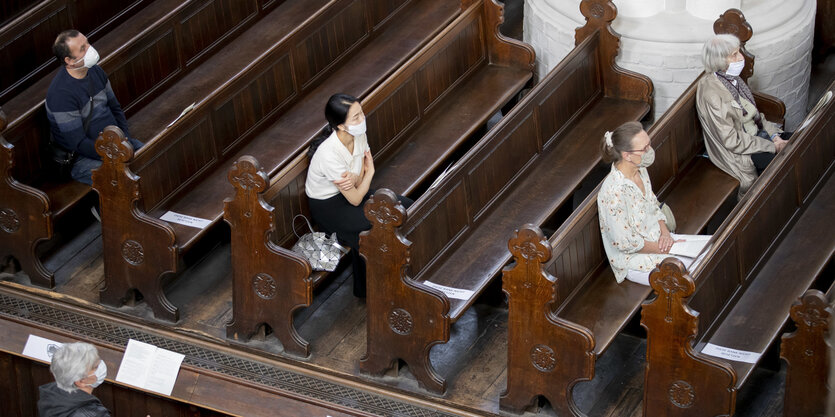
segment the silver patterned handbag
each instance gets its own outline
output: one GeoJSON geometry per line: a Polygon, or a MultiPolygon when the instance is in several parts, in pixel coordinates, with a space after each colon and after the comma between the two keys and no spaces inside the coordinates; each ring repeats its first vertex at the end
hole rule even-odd
{"type": "Polygon", "coordinates": [[[339,244],[335,232],[329,238],[324,232],[314,232],[308,219],[304,215],[298,214],[293,219],[293,230],[298,239],[292,248],[292,251],[304,257],[310,263],[312,270],[331,272],[335,270],[342,255],[349,251],[339,244]],[[303,218],[308,225],[309,233],[299,236],[295,229],[295,224],[298,217],[303,218]]]}

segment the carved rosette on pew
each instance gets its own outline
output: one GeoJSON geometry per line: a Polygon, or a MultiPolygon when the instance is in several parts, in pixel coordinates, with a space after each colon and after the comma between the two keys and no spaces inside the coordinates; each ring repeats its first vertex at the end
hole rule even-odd
{"type": "Polygon", "coordinates": [[[557,280],[545,271],[543,266],[551,257],[551,246],[537,226],[527,223],[509,240],[508,247],[516,262],[503,270],[503,290],[508,296],[508,348],[507,387],[499,402],[503,409],[519,412],[534,404],[539,394],[547,399],[558,415],[580,415],[579,411],[571,399],[571,390],[576,382],[593,378],[594,366],[594,341],[591,332],[584,327],[564,320],[552,314],[553,303],[558,290],[557,280]]]}
{"type": "Polygon", "coordinates": [[[139,190],[139,179],[127,166],[134,156],[133,148],[118,127],[107,126],[96,141],[95,148],[104,163],[92,173],[93,187],[98,193],[100,201],[105,279],[105,286],[100,293],[100,302],[117,308],[136,295],[135,290],[140,292],[156,317],[175,322],[179,319],[177,308],[170,303],[163,291],[164,280],[176,270],[177,248],[173,229],[164,221],[148,216],[136,208],[142,196],[139,190]],[[111,215],[118,212],[129,212],[131,217],[111,215]]]}
{"type": "Polygon", "coordinates": [[[313,291],[310,265],[306,260],[293,252],[272,243],[271,237],[275,230],[275,209],[264,201],[263,192],[268,188],[269,178],[256,159],[250,156],[242,156],[232,167],[228,174],[229,182],[235,187],[235,197],[224,200],[224,220],[230,225],[233,279],[233,318],[227,325],[227,337],[237,340],[247,340],[265,324],[270,325],[286,352],[305,356],[309,355],[309,345],[297,332],[293,323],[293,311],[312,303],[313,291]]]}
{"type": "Polygon", "coordinates": [[[53,234],[52,216],[48,197],[41,191],[17,181],[13,177],[14,159],[14,146],[7,142],[2,135],[8,125],[5,113],[0,108],[0,175],[2,179],[0,183],[0,262],[7,256],[13,256],[28,275],[33,284],[49,288],[54,287],[54,277],[52,272],[45,268],[36,254],[36,246],[42,241],[52,238],[53,234]],[[27,243],[21,246],[21,242],[27,243]]]}
{"type": "Polygon", "coordinates": [[[366,203],[364,207],[365,214],[373,227],[360,235],[361,253],[367,264],[367,351],[360,363],[360,371],[380,375],[398,364],[398,359],[404,360],[420,384],[431,391],[442,393],[446,387],[445,381],[434,369],[430,361],[429,354],[432,345],[449,341],[449,300],[441,292],[413,280],[407,274],[410,242],[404,238],[398,228],[406,219],[406,212],[393,192],[387,189],[380,189],[366,203]]]}
{"type": "Polygon", "coordinates": [[[829,332],[829,323],[833,310],[826,296],[818,290],[808,290],[801,298],[792,305],[790,314],[797,327],[795,331],[782,337],[780,356],[786,361],[787,366],[783,415],[787,417],[796,416],[823,416],[826,411],[826,403],[829,393],[827,386],[827,376],[830,368],[829,364],[827,340],[829,332]]]}
{"type": "Polygon", "coordinates": [[[652,106],[653,85],[650,79],[644,75],[621,68],[615,62],[618,53],[620,37],[611,27],[611,22],[617,17],[617,8],[611,0],[583,0],[580,4],[580,10],[586,21],[585,25],[576,29],[575,38],[575,45],[578,45],[590,36],[600,36],[600,46],[598,59],[603,60],[603,68],[612,68],[612,71],[603,71],[601,75],[604,79],[605,95],[618,97],[631,100],[647,100],[652,106]],[[594,34],[599,31],[598,35],[594,34]]]}
{"type": "Polygon", "coordinates": [[[666,258],[650,275],[650,283],[656,295],[654,299],[644,302],[642,307],[641,324],[647,331],[647,361],[643,399],[644,416],[701,416],[732,415],[736,396],[735,384],[737,376],[729,365],[695,351],[691,345],[698,332],[698,316],[687,306],[687,299],[695,290],[695,283],[677,258],[666,258]],[[652,364],[664,364],[653,368],[652,364]]]}

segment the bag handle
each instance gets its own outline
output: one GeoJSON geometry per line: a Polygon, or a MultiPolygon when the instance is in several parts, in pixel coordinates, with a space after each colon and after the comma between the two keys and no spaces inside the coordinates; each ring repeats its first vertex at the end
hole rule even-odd
{"type": "Polygon", "coordinates": [[[297,214],[293,219],[292,224],[292,228],[295,236],[299,239],[302,237],[297,233],[295,225],[296,223],[296,219],[299,217],[303,218],[307,224],[309,229],[310,233],[313,233],[313,230],[309,220],[308,221],[307,217],[302,214],[297,214]]]}

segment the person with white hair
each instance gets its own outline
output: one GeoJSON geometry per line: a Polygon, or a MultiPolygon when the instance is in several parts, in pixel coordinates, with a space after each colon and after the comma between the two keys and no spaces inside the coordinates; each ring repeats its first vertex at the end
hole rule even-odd
{"type": "Polygon", "coordinates": [[[102,417],[111,415],[98,398],[92,395],[92,391],[103,382],[107,374],[106,364],[100,358],[97,350],[92,344],[78,342],[66,344],[56,350],[53,355],[50,370],[56,381],[39,387],[38,413],[42,417],[102,417]]]}
{"type": "Polygon", "coordinates": [[[740,76],[745,64],[744,56],[740,51],[740,40],[733,35],[721,34],[711,38],[703,45],[702,56],[706,74],[699,81],[697,87],[696,106],[703,130],[704,140],[710,160],[720,169],[739,180],[740,184],[738,196],[741,198],[778,152],[786,146],[790,133],[784,133],[778,125],[767,120],[757,109],[754,97],[749,87],[740,76]]]}

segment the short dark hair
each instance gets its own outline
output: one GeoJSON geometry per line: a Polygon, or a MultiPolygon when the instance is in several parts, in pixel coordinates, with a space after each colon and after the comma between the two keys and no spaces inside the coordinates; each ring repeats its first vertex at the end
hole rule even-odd
{"type": "Polygon", "coordinates": [[[53,45],[52,50],[54,55],[57,59],[61,65],[66,65],[64,61],[65,57],[72,57],[70,50],[67,44],[67,40],[76,37],[80,35],[80,31],[73,29],[62,31],[59,35],[58,35],[53,45]]]}

